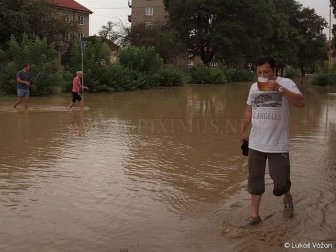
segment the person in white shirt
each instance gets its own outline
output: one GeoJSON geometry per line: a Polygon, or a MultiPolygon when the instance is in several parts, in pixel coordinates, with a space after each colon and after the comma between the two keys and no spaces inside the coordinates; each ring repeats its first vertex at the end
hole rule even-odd
{"type": "Polygon", "coordinates": [[[293,200],[290,191],[291,186],[290,175],[290,169],[288,139],[289,104],[302,108],[305,104],[304,98],[300,91],[292,80],[276,76],[275,67],[275,61],[270,55],[259,59],[257,63],[257,73],[258,77],[268,78],[266,91],[260,91],[257,82],[251,86],[242,122],[240,133],[240,139],[242,143],[247,139],[249,140],[248,163],[249,174],[248,179],[248,191],[251,195],[251,214],[247,221],[246,225],[252,225],[260,223],[261,219],[259,213],[259,208],[262,195],[265,191],[265,174],[266,160],[268,160],[270,175],[274,183],[273,195],[280,196],[284,195],[284,216],[289,218],[294,216],[293,200]],[[250,134],[248,138],[246,132],[250,124],[252,125],[250,134]]]}

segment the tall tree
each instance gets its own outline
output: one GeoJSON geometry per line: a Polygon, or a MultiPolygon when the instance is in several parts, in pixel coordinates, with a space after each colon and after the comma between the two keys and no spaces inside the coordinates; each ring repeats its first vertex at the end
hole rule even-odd
{"type": "Polygon", "coordinates": [[[319,62],[325,60],[327,57],[327,41],[326,36],[322,31],[327,27],[327,23],[325,19],[316,14],[314,9],[308,8],[303,8],[300,12],[297,18],[298,20],[298,26],[295,28],[299,31],[299,35],[297,39],[297,43],[299,47],[298,57],[298,61],[302,76],[306,74],[305,73],[307,68],[314,69],[315,65],[319,62]]]}
{"type": "Polygon", "coordinates": [[[298,27],[297,17],[300,11],[301,5],[294,0],[281,0],[283,1],[270,0],[270,4],[271,6],[269,14],[271,17],[271,24],[272,28],[270,34],[268,34],[262,42],[263,52],[264,55],[272,55],[276,60],[278,66],[277,71],[282,71],[286,65],[296,65],[298,61],[298,56],[297,56],[299,47],[296,42],[296,38],[298,35],[298,30],[294,27],[298,27]]]}
{"type": "Polygon", "coordinates": [[[143,24],[139,24],[127,30],[127,34],[124,38],[124,44],[130,44],[134,46],[145,47],[154,47],[158,53],[162,56],[166,63],[174,63],[179,55],[180,56],[183,51],[178,34],[174,28],[168,25],[155,25],[147,27],[143,24]]]}
{"type": "Polygon", "coordinates": [[[58,14],[55,8],[48,3],[50,2],[43,0],[0,0],[0,44],[3,44],[9,40],[11,35],[13,35],[19,39],[25,34],[32,38],[38,36],[47,38],[49,42],[54,42],[57,47],[61,46],[65,35],[76,30],[76,27],[71,24],[66,22],[64,17],[58,14]]]}
{"type": "Polygon", "coordinates": [[[121,22],[117,22],[107,21],[109,22],[105,25],[103,25],[98,33],[103,42],[106,41],[108,41],[112,42],[117,45],[120,46],[125,42],[125,37],[127,36],[128,32],[128,28],[120,21],[121,22]]]}
{"type": "Polygon", "coordinates": [[[188,0],[184,1],[174,0],[166,0],[165,3],[170,15],[170,20],[172,24],[178,31],[185,45],[189,49],[193,49],[195,53],[200,56],[205,64],[209,64],[215,57],[219,59],[225,60],[227,64],[235,64],[251,60],[256,54],[260,53],[260,44],[265,34],[269,34],[271,29],[270,22],[270,18],[268,14],[270,5],[267,0],[257,0],[253,1],[243,0],[188,0]]]}

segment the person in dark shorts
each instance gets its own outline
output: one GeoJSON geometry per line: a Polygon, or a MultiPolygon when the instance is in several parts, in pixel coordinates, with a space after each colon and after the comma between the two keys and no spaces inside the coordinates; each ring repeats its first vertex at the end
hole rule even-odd
{"type": "Polygon", "coordinates": [[[273,195],[280,196],[284,195],[284,216],[289,218],[293,217],[294,213],[293,201],[290,192],[291,184],[288,139],[289,104],[302,108],[305,104],[303,96],[293,81],[289,79],[276,76],[275,67],[275,60],[270,56],[259,59],[257,63],[257,76],[269,79],[267,83],[268,90],[264,91],[260,91],[258,87],[258,83],[254,83],[251,87],[249,93],[240,132],[240,139],[242,143],[247,139],[246,130],[252,122],[252,126],[249,138],[248,167],[248,191],[251,195],[251,215],[246,221],[246,225],[252,225],[260,223],[261,219],[259,213],[259,208],[262,195],[265,191],[265,172],[266,162],[268,159],[269,173],[274,183],[273,195]]]}
{"type": "Polygon", "coordinates": [[[80,102],[80,107],[83,108],[84,108],[84,102],[80,94],[81,89],[87,89],[89,88],[81,84],[81,78],[83,74],[82,71],[77,71],[75,78],[73,79],[72,92],[72,101],[68,107],[70,109],[71,109],[75,102],[78,101],[80,102]]]}
{"type": "Polygon", "coordinates": [[[14,105],[14,108],[18,108],[17,107],[23,100],[24,102],[25,109],[28,109],[29,103],[29,97],[30,95],[29,88],[31,85],[31,83],[29,81],[29,75],[30,65],[28,64],[24,64],[23,67],[23,69],[17,72],[16,78],[17,84],[17,99],[14,105]]]}

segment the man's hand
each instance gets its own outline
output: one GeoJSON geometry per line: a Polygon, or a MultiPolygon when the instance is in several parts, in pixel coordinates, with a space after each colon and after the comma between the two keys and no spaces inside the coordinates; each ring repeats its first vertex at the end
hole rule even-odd
{"type": "Polygon", "coordinates": [[[247,105],[245,109],[244,114],[243,120],[241,120],[240,135],[240,139],[243,144],[244,140],[244,139],[248,139],[246,131],[251,122],[252,114],[252,107],[251,105],[247,105]]]}
{"type": "Polygon", "coordinates": [[[240,132],[240,139],[241,143],[244,143],[244,140],[247,139],[246,133],[242,132],[240,132]]]}
{"type": "Polygon", "coordinates": [[[279,89],[280,85],[274,80],[269,80],[268,82],[268,86],[269,90],[274,91],[279,91],[279,89]]]}

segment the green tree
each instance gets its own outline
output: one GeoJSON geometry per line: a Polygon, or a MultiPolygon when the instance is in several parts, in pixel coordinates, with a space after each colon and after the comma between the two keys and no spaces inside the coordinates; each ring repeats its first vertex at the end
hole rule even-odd
{"type": "Polygon", "coordinates": [[[124,38],[124,44],[130,44],[134,46],[141,47],[153,47],[163,58],[166,63],[174,63],[177,57],[181,55],[181,53],[185,52],[179,40],[179,36],[176,30],[172,27],[168,25],[160,25],[147,26],[147,27],[143,24],[138,24],[127,30],[127,34],[124,38]]]}
{"type": "MultiPolygon", "coordinates": [[[[91,87],[99,85],[100,80],[102,75],[106,68],[110,63],[110,50],[107,44],[98,37],[88,37],[87,41],[83,56],[84,64],[84,68],[85,84],[91,87]]],[[[64,61],[67,65],[66,69],[73,74],[82,68],[81,52],[80,41],[76,40],[72,46],[69,50],[65,58],[64,56],[64,61]]],[[[68,83],[66,89],[67,90],[71,87],[70,83],[68,83]]]]}
{"type": "Polygon", "coordinates": [[[0,35],[1,33],[0,40],[0,45],[4,45],[9,39],[11,35],[11,34],[18,35],[23,33],[22,28],[26,22],[26,16],[24,16],[22,10],[21,12],[22,5],[23,7],[24,1],[22,0],[1,0],[0,3],[0,35]]]}
{"type": "Polygon", "coordinates": [[[264,34],[270,34],[270,23],[269,10],[270,6],[267,0],[257,0],[253,1],[243,0],[212,0],[208,1],[204,0],[188,0],[184,1],[174,0],[166,0],[165,4],[170,16],[170,20],[173,26],[178,32],[186,48],[194,50],[194,54],[199,55],[205,64],[210,64],[214,57],[225,61],[227,65],[239,65],[243,62],[248,62],[257,55],[261,53],[261,49],[260,44],[264,37],[264,34]]]}
{"type": "Polygon", "coordinates": [[[7,94],[15,94],[16,90],[16,80],[15,76],[17,71],[22,68],[23,64],[28,62],[31,66],[30,77],[32,77],[39,72],[41,77],[31,86],[32,95],[39,96],[52,94],[60,85],[63,82],[62,73],[58,68],[56,62],[56,51],[52,43],[48,44],[46,38],[42,39],[38,38],[38,37],[33,40],[28,38],[29,37],[25,34],[20,42],[12,35],[8,44],[8,50],[1,56],[7,62],[3,62],[0,66],[0,92],[7,94]]]}
{"type": "Polygon", "coordinates": [[[297,39],[297,44],[299,48],[298,57],[298,63],[301,70],[302,77],[304,76],[307,68],[313,70],[318,62],[324,61],[327,57],[327,45],[326,36],[323,32],[323,29],[327,27],[327,23],[325,19],[321,17],[316,14],[314,9],[307,8],[303,8],[300,12],[298,16],[298,23],[297,30],[299,31],[299,35],[297,39]]]}
{"type": "Polygon", "coordinates": [[[271,6],[269,14],[271,18],[271,23],[272,29],[270,33],[265,36],[262,42],[263,52],[264,55],[272,55],[276,60],[278,68],[282,73],[284,68],[287,65],[297,65],[298,59],[298,50],[299,48],[296,42],[297,41],[298,31],[295,27],[298,27],[297,18],[300,11],[301,5],[294,0],[289,0],[275,1],[273,0],[269,2],[271,6]]]}
{"type": "Polygon", "coordinates": [[[119,52],[119,61],[121,65],[130,69],[133,70],[146,73],[154,73],[158,71],[163,65],[163,61],[162,59],[156,51],[155,48],[151,47],[146,48],[144,47],[138,47],[130,46],[130,47],[123,49],[119,52]]]}
{"type": "Polygon", "coordinates": [[[117,45],[124,43],[124,39],[126,36],[128,28],[126,28],[124,24],[121,22],[116,23],[111,21],[107,21],[109,22],[105,25],[103,25],[98,33],[100,37],[103,42],[110,41],[117,45]]]}
{"type": "Polygon", "coordinates": [[[58,50],[69,46],[64,44],[64,37],[67,33],[76,31],[76,26],[66,22],[64,17],[60,15],[52,5],[48,1],[42,0],[0,0],[0,45],[4,45],[13,34],[16,38],[21,39],[23,34],[27,34],[31,38],[38,37],[43,37],[47,38],[48,42],[53,42],[58,50]]]}

